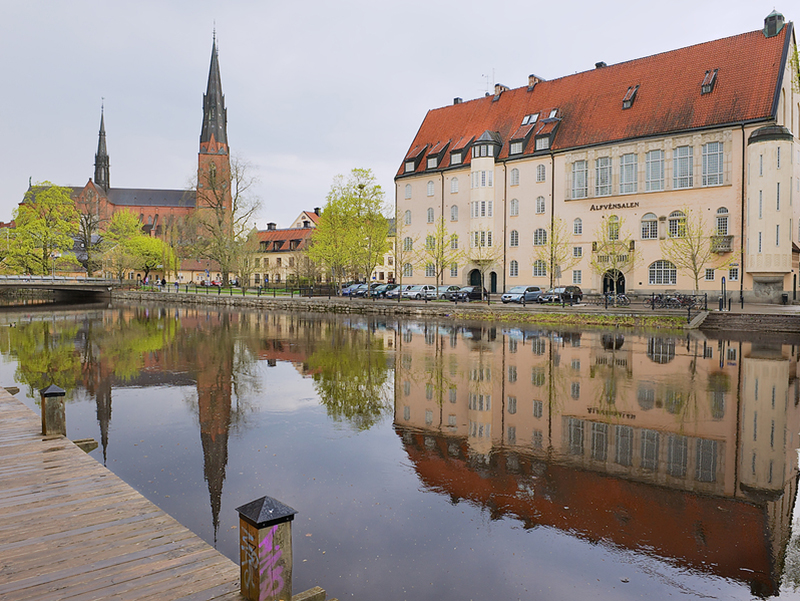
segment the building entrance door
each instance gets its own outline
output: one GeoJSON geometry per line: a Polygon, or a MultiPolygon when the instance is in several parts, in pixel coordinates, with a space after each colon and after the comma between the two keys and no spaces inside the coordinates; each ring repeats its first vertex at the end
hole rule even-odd
{"type": "Polygon", "coordinates": [[[477,269],[475,269],[470,272],[469,277],[469,285],[476,286],[481,286],[481,272],[477,269]]]}
{"type": "Polygon", "coordinates": [[[625,293],[625,276],[618,270],[613,269],[606,272],[603,277],[603,294],[614,293],[621,294],[625,293]]]}

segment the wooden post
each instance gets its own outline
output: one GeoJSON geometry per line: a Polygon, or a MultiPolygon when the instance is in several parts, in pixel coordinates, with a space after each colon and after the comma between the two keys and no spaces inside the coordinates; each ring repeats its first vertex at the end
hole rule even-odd
{"type": "Polygon", "coordinates": [[[291,522],[297,512],[290,507],[272,498],[266,496],[237,508],[240,518],[240,556],[241,594],[250,601],[292,601],[292,549],[291,522]]]}
{"type": "Polygon", "coordinates": [[[56,385],[52,384],[46,388],[40,390],[41,400],[42,436],[57,435],[61,435],[66,436],[65,411],[64,399],[65,395],[65,391],[56,385]]]}

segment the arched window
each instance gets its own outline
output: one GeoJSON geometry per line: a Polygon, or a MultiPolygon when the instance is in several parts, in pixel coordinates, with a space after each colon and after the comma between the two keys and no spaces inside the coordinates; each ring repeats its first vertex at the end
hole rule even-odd
{"type": "Polygon", "coordinates": [[[582,233],[582,219],[580,218],[575,218],[573,222],[573,234],[576,235],[581,235],[582,233]]]}
{"type": "Polygon", "coordinates": [[[405,251],[412,251],[413,249],[413,241],[411,237],[406,237],[405,239],[404,237],[403,247],[405,251]]]}
{"type": "Polygon", "coordinates": [[[404,221],[405,225],[410,225],[411,223],[411,212],[410,210],[406,210],[404,216],[404,221]]]}
{"type": "Polygon", "coordinates": [[[451,182],[450,190],[451,194],[458,193],[459,189],[459,185],[458,178],[454,177],[452,177],[450,184],[451,182]]]}
{"type": "Polygon", "coordinates": [[[716,235],[728,235],[728,218],[729,214],[726,207],[719,207],[716,212],[716,235]]]}
{"type": "Polygon", "coordinates": [[[413,274],[413,269],[411,264],[410,263],[406,263],[403,267],[403,276],[406,277],[411,277],[413,274]]]}
{"type": "Polygon", "coordinates": [[[411,184],[406,184],[405,189],[405,199],[411,199],[412,195],[412,188],[411,184]]]}
{"type": "Polygon", "coordinates": [[[509,274],[510,277],[518,277],[519,273],[519,266],[517,261],[513,259],[510,263],[510,267],[509,274]]]}
{"type": "Polygon", "coordinates": [[[669,261],[663,260],[657,260],[649,266],[649,285],[676,285],[677,271],[675,265],[669,261]]]}
{"type": "Polygon", "coordinates": [[[669,215],[668,226],[669,238],[681,238],[685,236],[686,222],[686,218],[684,213],[680,211],[674,211],[669,215]]]}
{"type": "Polygon", "coordinates": [[[641,224],[641,236],[642,240],[654,240],[658,238],[658,225],[657,216],[653,213],[647,213],[642,217],[641,224]]]}
{"type": "Polygon", "coordinates": [[[510,201],[510,216],[518,216],[519,214],[519,200],[515,198],[510,201]]]}
{"type": "Polygon", "coordinates": [[[450,238],[450,248],[454,250],[458,250],[458,244],[459,238],[457,234],[452,234],[450,238]]]}
{"type": "Polygon", "coordinates": [[[537,172],[536,181],[539,182],[544,182],[546,178],[546,170],[545,165],[541,164],[537,166],[537,172]]]}
{"type": "Polygon", "coordinates": [[[620,225],[619,218],[615,215],[611,215],[608,220],[608,234],[609,240],[619,240],[619,233],[620,225]]]}
{"type": "Polygon", "coordinates": [[[456,205],[452,205],[450,211],[450,217],[451,221],[458,221],[458,206],[456,205]]]}
{"type": "Polygon", "coordinates": [[[545,199],[543,196],[539,196],[536,200],[536,212],[537,214],[541,214],[545,213],[545,199]]]}
{"type": "Polygon", "coordinates": [[[518,247],[519,245],[519,234],[517,230],[512,230],[510,233],[510,237],[509,246],[512,247],[518,247]]]}
{"type": "Polygon", "coordinates": [[[427,263],[425,269],[425,276],[428,277],[434,277],[435,275],[435,267],[433,263],[427,263]]]}
{"type": "Polygon", "coordinates": [[[434,221],[434,209],[432,208],[428,208],[427,211],[427,223],[433,223],[434,221]]]}
{"type": "Polygon", "coordinates": [[[432,180],[427,182],[427,196],[430,197],[434,196],[434,183],[432,180]]]}
{"type": "Polygon", "coordinates": [[[434,236],[429,234],[426,238],[426,242],[425,247],[427,250],[431,250],[435,248],[436,244],[436,240],[434,236]]]}
{"type": "Polygon", "coordinates": [[[519,171],[516,167],[510,171],[510,178],[509,185],[512,186],[518,186],[519,184],[519,171]]]}
{"type": "Polygon", "coordinates": [[[544,260],[536,260],[533,265],[533,269],[532,273],[533,277],[547,277],[547,269],[546,264],[544,260]]]}
{"type": "Polygon", "coordinates": [[[534,246],[542,246],[547,244],[547,234],[546,230],[542,228],[535,229],[533,236],[533,242],[534,246]]]}

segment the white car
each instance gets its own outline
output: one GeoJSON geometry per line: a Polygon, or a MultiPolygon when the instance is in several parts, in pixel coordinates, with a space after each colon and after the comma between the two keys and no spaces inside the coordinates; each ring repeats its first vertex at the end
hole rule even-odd
{"type": "Polygon", "coordinates": [[[406,298],[419,300],[424,299],[431,299],[435,300],[437,297],[437,288],[432,285],[414,285],[402,292],[402,297],[406,298]]]}
{"type": "Polygon", "coordinates": [[[412,285],[408,285],[405,284],[386,292],[385,298],[390,299],[395,299],[401,296],[402,292],[406,291],[412,287],[412,285]]]}

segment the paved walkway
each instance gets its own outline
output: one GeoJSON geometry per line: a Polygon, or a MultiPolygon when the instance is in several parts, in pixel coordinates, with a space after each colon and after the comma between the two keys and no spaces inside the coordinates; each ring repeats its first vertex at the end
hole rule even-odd
{"type": "Polygon", "coordinates": [[[42,437],[40,417],[0,388],[0,599],[7,601],[36,599],[81,601],[90,599],[145,600],[230,601],[239,600],[239,567],[181,525],[64,437],[42,437]]]}

